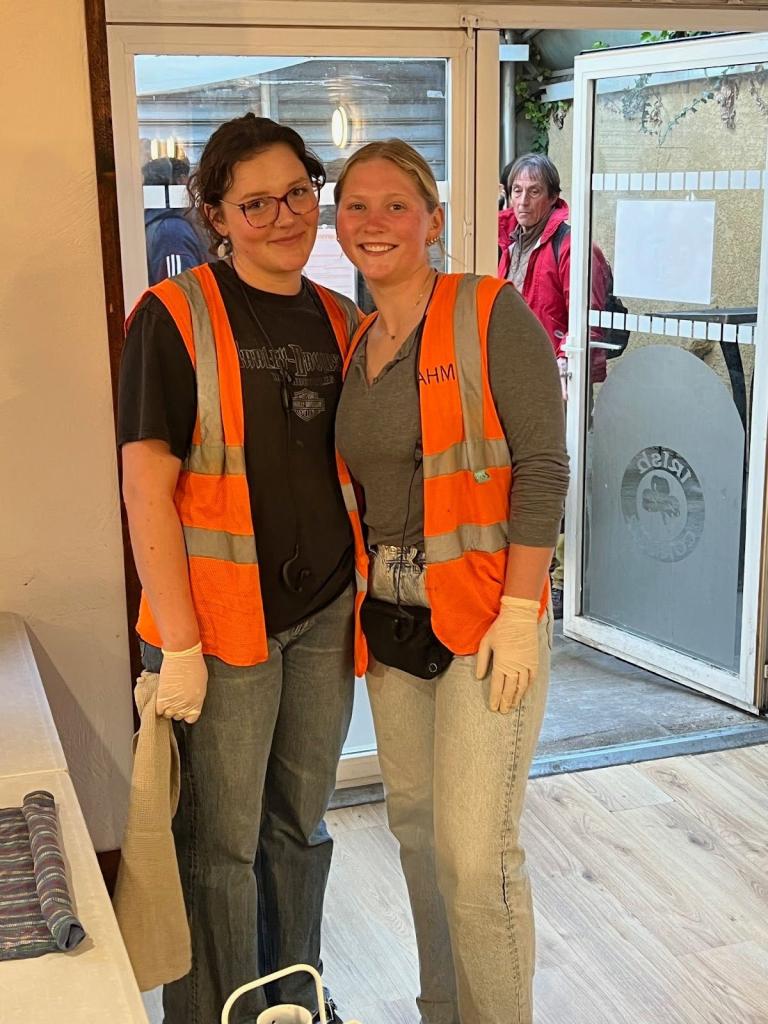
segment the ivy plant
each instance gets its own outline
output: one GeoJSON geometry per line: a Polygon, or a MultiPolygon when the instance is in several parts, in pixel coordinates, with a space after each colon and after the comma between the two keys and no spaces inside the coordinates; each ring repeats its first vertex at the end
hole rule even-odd
{"type": "MultiPolygon", "coordinates": [[[[535,45],[530,44],[529,74],[517,81],[515,91],[518,99],[517,112],[530,122],[534,130],[532,150],[543,153],[548,152],[550,124],[554,122],[560,129],[573,101],[545,101],[542,94],[547,83],[552,77],[552,72],[545,64],[541,53],[535,45]]],[[[661,145],[671,130],[685,117],[696,112],[702,105],[716,97],[710,89],[706,90],[666,124],[662,123],[661,104],[647,94],[647,87],[651,76],[645,73],[636,80],[633,87],[622,94],[621,105],[622,116],[630,120],[639,117],[641,121],[641,129],[644,133],[658,135],[661,145]]],[[[705,31],[671,31],[666,29],[657,32],[647,31],[641,32],[640,43],[647,44],[702,36],[712,34],[705,31]]],[[[599,39],[592,44],[592,49],[597,50],[607,48],[609,44],[599,39]]]]}

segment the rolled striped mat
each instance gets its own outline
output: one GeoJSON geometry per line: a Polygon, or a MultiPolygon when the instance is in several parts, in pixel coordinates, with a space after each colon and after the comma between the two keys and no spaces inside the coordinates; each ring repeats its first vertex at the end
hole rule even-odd
{"type": "Polygon", "coordinates": [[[60,842],[55,802],[51,793],[39,789],[26,795],[20,808],[0,808],[0,961],[36,957],[49,952],[73,950],[85,938],[85,931],[74,914],[60,842]]]}

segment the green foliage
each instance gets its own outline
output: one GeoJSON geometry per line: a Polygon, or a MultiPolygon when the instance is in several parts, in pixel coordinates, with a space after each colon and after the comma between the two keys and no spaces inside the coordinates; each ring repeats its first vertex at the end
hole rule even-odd
{"type": "Polygon", "coordinates": [[[527,121],[531,123],[535,132],[532,146],[533,152],[546,153],[548,149],[549,133],[549,127],[553,104],[545,102],[537,93],[541,86],[537,88],[531,80],[523,79],[516,83],[515,92],[521,103],[519,110],[527,121]]]}
{"type": "MultiPolygon", "coordinates": [[[[546,102],[541,95],[552,74],[546,66],[539,50],[531,43],[530,48],[530,64],[532,72],[517,81],[515,91],[519,101],[517,110],[534,128],[533,151],[544,153],[548,152],[550,125],[554,122],[561,129],[566,114],[572,105],[571,101],[546,102]]],[[[660,145],[669,133],[684,118],[715,97],[711,91],[706,91],[694,99],[690,105],[681,111],[665,126],[657,125],[654,119],[654,110],[648,109],[648,101],[645,91],[650,75],[642,75],[636,80],[634,88],[626,92],[622,99],[622,114],[629,119],[640,116],[644,133],[659,135],[660,145]]],[[[641,43],[655,43],[702,36],[712,34],[705,31],[691,32],[662,30],[658,32],[646,31],[641,33],[641,43]]],[[[610,44],[598,39],[592,45],[593,50],[607,49],[610,44]]]]}
{"type": "Polygon", "coordinates": [[[698,96],[694,98],[690,104],[679,111],[658,133],[659,145],[663,144],[669,134],[684,118],[690,114],[694,114],[698,109],[709,101],[715,98],[715,93],[712,91],[704,91],[698,96]]]}
{"type": "MultiPolygon", "coordinates": [[[[663,101],[661,96],[651,83],[651,74],[645,73],[636,78],[632,87],[621,92],[618,107],[623,117],[628,120],[640,119],[640,131],[644,134],[657,136],[660,146],[664,143],[672,130],[686,118],[696,113],[703,105],[718,98],[717,93],[710,84],[697,96],[669,120],[665,120],[663,101]]],[[[678,31],[662,30],[658,32],[645,31],[641,33],[640,40],[642,44],[660,43],[709,35],[713,33],[705,31],[678,31]]],[[[722,89],[727,73],[732,69],[728,68],[718,77],[717,88],[722,89]]],[[[593,45],[593,49],[605,48],[605,43],[598,41],[593,45]]]]}
{"type": "Polygon", "coordinates": [[[547,102],[542,98],[541,93],[552,76],[551,70],[545,66],[542,54],[532,43],[529,52],[529,73],[526,77],[518,79],[515,89],[519,102],[516,113],[522,113],[523,117],[533,125],[534,137],[532,148],[534,152],[547,153],[549,141],[549,126],[553,117],[562,116],[561,108],[567,109],[569,104],[547,102]]]}
{"type": "MultiPolygon", "coordinates": [[[[644,44],[671,41],[677,39],[697,37],[712,34],[706,31],[696,31],[692,32],[662,30],[659,32],[643,31],[640,36],[640,42],[644,44]]],[[[596,40],[592,45],[591,49],[596,50],[607,48],[609,44],[601,40],[596,40]]]]}
{"type": "Polygon", "coordinates": [[[652,43],[669,41],[677,39],[697,37],[712,34],[706,31],[693,31],[695,32],[662,30],[656,33],[649,31],[645,31],[641,33],[641,43],[652,43]]]}
{"type": "Polygon", "coordinates": [[[764,117],[768,117],[768,102],[763,94],[763,89],[768,83],[768,72],[763,64],[758,64],[750,77],[749,86],[750,93],[759,111],[764,117]]]}

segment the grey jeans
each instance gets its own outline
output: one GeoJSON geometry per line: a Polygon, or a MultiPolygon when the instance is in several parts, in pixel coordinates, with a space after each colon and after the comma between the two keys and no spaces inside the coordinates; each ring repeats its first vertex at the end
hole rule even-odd
{"type": "MultiPolygon", "coordinates": [[[[419,956],[421,994],[418,1001],[422,1024],[532,1024],[532,984],[534,965],[534,926],[530,886],[519,838],[519,825],[529,770],[543,718],[548,688],[552,622],[550,610],[540,625],[539,671],[519,707],[505,716],[487,709],[489,678],[475,680],[475,656],[457,657],[437,681],[427,681],[374,662],[367,676],[390,827],[397,839],[412,910],[419,956]]],[[[423,555],[409,548],[401,571],[398,548],[379,546],[372,562],[370,585],[373,596],[394,602],[397,574],[401,576],[401,602],[426,606],[423,555]]]]}
{"type": "MultiPolygon", "coordinates": [[[[206,656],[209,673],[208,692],[200,719],[195,724],[175,723],[181,758],[181,799],[173,827],[192,940],[192,972],[164,989],[165,1024],[216,1024],[224,1002],[235,988],[264,974],[300,962],[320,967],[320,935],[324,896],[333,846],[323,819],[334,786],[337,765],[350,721],[353,696],[353,590],[350,586],[336,601],[298,626],[269,638],[269,661],[241,669],[206,656]]],[[[315,990],[308,976],[295,974],[268,992],[268,1004],[287,1002],[316,1008],[315,990]]],[[[236,1003],[234,1020],[250,1019],[266,1005],[261,991],[236,1003]]],[[[144,644],[143,657],[147,670],[160,671],[160,650],[144,644]]]]}

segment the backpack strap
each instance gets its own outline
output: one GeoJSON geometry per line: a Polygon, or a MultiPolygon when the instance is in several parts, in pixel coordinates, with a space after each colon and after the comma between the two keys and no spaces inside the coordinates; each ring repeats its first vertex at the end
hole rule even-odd
{"type": "Polygon", "coordinates": [[[567,222],[563,221],[556,230],[551,239],[556,263],[559,265],[560,252],[565,239],[570,234],[571,228],[567,222]]]}

